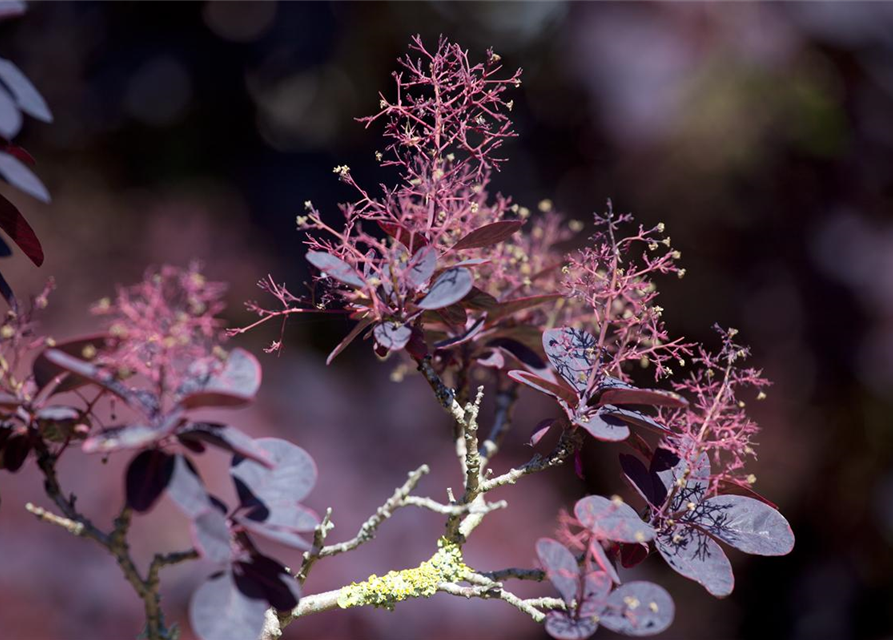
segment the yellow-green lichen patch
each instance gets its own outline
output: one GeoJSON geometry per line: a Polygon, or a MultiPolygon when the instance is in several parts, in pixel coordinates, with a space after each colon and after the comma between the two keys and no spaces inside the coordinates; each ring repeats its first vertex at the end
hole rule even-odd
{"type": "Polygon", "coordinates": [[[432,596],[437,590],[437,584],[444,582],[454,582],[463,578],[469,570],[463,561],[461,549],[457,544],[442,537],[438,542],[438,550],[432,557],[415,568],[398,571],[392,571],[383,576],[371,575],[366,581],[352,584],[342,588],[338,600],[338,605],[342,608],[370,605],[392,610],[396,603],[412,598],[432,596]]]}

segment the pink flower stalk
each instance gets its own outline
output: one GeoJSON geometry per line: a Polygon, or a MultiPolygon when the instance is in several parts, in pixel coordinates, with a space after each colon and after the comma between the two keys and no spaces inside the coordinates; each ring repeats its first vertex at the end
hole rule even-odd
{"type": "Polygon", "coordinates": [[[630,214],[615,215],[609,200],[605,216],[594,215],[597,231],[591,238],[591,244],[571,256],[565,269],[564,289],[588,311],[587,316],[572,308],[575,317],[567,318],[568,323],[580,324],[585,318],[597,331],[597,352],[601,354],[603,371],[624,381],[629,379],[622,365],[632,362],[654,366],[655,379],[669,377],[672,373],[671,363],[684,367],[684,357],[690,354],[693,344],[679,339],[670,339],[662,318],[663,309],[654,303],[659,293],[651,278],[655,275],[675,274],[683,278],[685,271],[676,265],[681,253],[672,249],[662,223],[648,230],[641,225],[630,235],[621,235],[623,225],[633,221],[630,214]],[[634,256],[634,251],[642,250],[639,263],[634,256]]]}
{"type": "Polygon", "coordinates": [[[120,287],[114,300],[106,298],[94,305],[92,313],[109,318],[109,349],[100,351],[94,362],[121,377],[137,376],[150,384],[159,397],[176,392],[185,381],[200,375],[210,375],[221,363],[225,355],[218,345],[224,337],[217,316],[225,306],[222,299],[226,286],[221,283],[208,281],[202,274],[198,262],[186,268],[167,266],[147,271],[143,281],[130,287],[120,287]]]}
{"type": "Polygon", "coordinates": [[[736,330],[716,327],[722,338],[722,346],[718,353],[711,353],[700,347],[693,361],[696,366],[686,378],[672,383],[675,390],[687,396],[692,401],[686,408],[673,410],[663,409],[661,417],[678,435],[664,445],[683,458],[693,462],[702,454],[708,454],[711,463],[710,492],[715,493],[728,484],[749,489],[757,479],[744,470],[748,460],[756,457],[754,436],[759,432],[759,427],[746,413],[746,398],[765,399],[765,389],[770,383],[759,370],[740,365],[749,355],[749,349],[735,343],[736,330]]]}

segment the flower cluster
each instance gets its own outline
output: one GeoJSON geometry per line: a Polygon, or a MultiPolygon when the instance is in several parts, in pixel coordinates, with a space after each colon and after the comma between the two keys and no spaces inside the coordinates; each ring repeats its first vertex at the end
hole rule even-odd
{"type": "Polygon", "coordinates": [[[186,381],[200,375],[209,375],[219,368],[224,355],[218,345],[223,336],[217,316],[225,306],[222,300],[226,287],[221,283],[208,281],[202,273],[199,264],[195,263],[184,269],[168,266],[148,272],[141,283],[128,287],[120,287],[114,299],[104,298],[92,308],[94,314],[108,318],[109,349],[100,349],[93,363],[112,371],[121,379],[136,375],[146,381],[161,395],[178,391],[186,381]]]}

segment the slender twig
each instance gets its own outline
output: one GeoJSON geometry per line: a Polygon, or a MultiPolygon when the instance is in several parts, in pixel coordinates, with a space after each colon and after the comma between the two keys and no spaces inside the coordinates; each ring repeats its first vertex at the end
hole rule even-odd
{"type": "Polygon", "coordinates": [[[564,463],[581,445],[581,437],[577,431],[565,431],[562,435],[554,450],[544,458],[538,454],[529,461],[520,467],[514,468],[499,476],[483,481],[481,485],[481,492],[485,493],[501,486],[515,483],[522,477],[558,466],[564,463]]]}

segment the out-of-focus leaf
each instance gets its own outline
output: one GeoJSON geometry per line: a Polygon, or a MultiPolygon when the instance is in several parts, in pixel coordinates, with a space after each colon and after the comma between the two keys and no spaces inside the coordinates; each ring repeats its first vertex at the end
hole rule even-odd
{"type": "Polygon", "coordinates": [[[11,61],[0,58],[0,80],[11,92],[19,108],[26,113],[39,120],[52,123],[53,117],[44,99],[26,76],[11,61]]]}
{"type": "Polygon", "coordinates": [[[194,466],[185,456],[177,455],[175,460],[173,473],[167,487],[167,495],[189,518],[194,519],[210,508],[217,510],[213,505],[210,497],[194,466]]]}
{"type": "Polygon", "coordinates": [[[509,377],[536,390],[564,401],[569,407],[575,407],[578,399],[572,390],[561,384],[550,382],[527,371],[517,370],[513,370],[507,373],[509,377]]]}
{"type": "Polygon", "coordinates": [[[0,135],[8,140],[13,139],[20,130],[22,122],[22,115],[13,97],[4,89],[0,88],[0,135]]]}
{"type": "Polygon", "coordinates": [[[236,585],[235,577],[231,571],[224,571],[213,576],[199,587],[191,599],[189,610],[190,623],[193,631],[203,640],[242,640],[259,638],[264,624],[265,612],[268,606],[263,590],[252,582],[244,585],[236,585]]]}
{"type": "Polygon", "coordinates": [[[135,511],[139,513],[145,512],[151,509],[167,486],[173,474],[175,457],[157,449],[153,449],[138,454],[130,463],[126,471],[125,482],[127,504],[135,511]]]}
{"type": "Polygon", "coordinates": [[[722,549],[712,537],[689,526],[677,525],[661,532],[655,537],[655,546],[670,567],[680,574],[704,586],[708,592],[717,597],[723,597],[732,593],[734,586],[734,578],[729,561],[722,549]]]}
{"type": "Polygon", "coordinates": [[[5,469],[12,473],[17,472],[23,464],[31,450],[31,439],[25,434],[18,434],[16,435],[11,435],[7,440],[2,452],[2,463],[0,467],[5,469]]]}
{"type": "Polygon", "coordinates": [[[22,15],[26,10],[26,3],[18,0],[3,0],[0,4],[0,20],[4,20],[22,15]]]}
{"type": "Polygon", "coordinates": [[[254,440],[267,454],[269,460],[274,466],[270,468],[238,455],[232,459],[231,474],[235,480],[249,490],[254,497],[267,505],[288,502],[299,503],[310,491],[315,483],[317,475],[316,466],[309,454],[299,447],[287,441],[275,438],[263,438],[254,440]]]}
{"type": "MultiPolygon", "coordinates": [[[[86,358],[86,354],[94,353],[106,346],[108,338],[107,334],[98,334],[56,344],[53,348],[76,358],[86,358]]],[[[46,356],[50,349],[44,349],[37,357],[32,366],[32,370],[37,386],[41,389],[51,382],[57,376],[67,373],[68,369],[51,362],[46,356]]],[[[54,390],[57,392],[70,391],[89,382],[76,376],[69,376],[54,390]]]]}
{"type": "Polygon", "coordinates": [[[604,571],[613,583],[619,584],[621,582],[614,565],[607,555],[604,548],[599,540],[593,538],[590,542],[589,547],[590,553],[602,571],[604,571]]]}
{"type": "Polygon", "coordinates": [[[654,537],[655,533],[652,527],[641,520],[636,511],[619,499],[610,500],[601,496],[594,495],[583,498],[576,503],[574,511],[576,518],[599,539],[631,543],[639,543],[649,541],[654,537]]]}
{"type": "Polygon", "coordinates": [[[460,267],[445,270],[435,279],[428,292],[416,305],[423,309],[434,310],[443,308],[460,301],[468,294],[473,285],[473,277],[470,270],[460,267]]]}
{"type": "Polygon", "coordinates": [[[237,348],[230,352],[222,369],[205,380],[195,380],[183,390],[179,405],[187,409],[193,409],[203,407],[232,407],[241,406],[252,402],[261,384],[262,376],[262,369],[256,358],[245,349],[237,348]]]}
{"type": "Polygon", "coordinates": [[[106,453],[118,450],[141,448],[157,441],[166,434],[161,429],[139,424],[110,427],[86,439],[81,447],[85,453],[106,453]]]}
{"type": "Polygon", "coordinates": [[[63,442],[75,436],[74,429],[82,417],[81,412],[69,406],[48,406],[40,409],[36,414],[41,436],[45,439],[52,442],[63,442]]]}
{"type": "Polygon", "coordinates": [[[398,351],[404,348],[411,338],[412,332],[411,327],[393,321],[385,320],[375,326],[373,333],[376,343],[389,351],[398,351]]]}
{"type": "Polygon", "coordinates": [[[271,465],[264,450],[258,445],[257,441],[234,427],[227,425],[215,423],[200,422],[191,424],[177,431],[177,436],[181,441],[198,440],[208,443],[267,465],[271,465]]]}
{"type": "Polygon", "coordinates": [[[469,293],[462,301],[462,305],[469,309],[485,311],[495,308],[499,303],[496,298],[478,288],[473,286],[469,293]]]}
{"type": "Polygon", "coordinates": [[[488,342],[488,346],[498,347],[504,350],[512,356],[524,367],[529,371],[539,377],[551,382],[556,382],[556,380],[548,368],[546,364],[536,351],[519,341],[505,337],[500,337],[488,342]]]}
{"type": "Polygon", "coordinates": [[[246,587],[245,582],[254,583],[249,591],[259,590],[270,606],[279,611],[288,611],[296,607],[300,596],[300,590],[297,582],[280,563],[266,556],[255,554],[249,562],[235,562],[236,582],[240,588],[246,587]]]}
{"type": "MultiPolygon", "coordinates": [[[[51,201],[50,195],[46,188],[37,176],[24,164],[16,157],[0,150],[0,175],[12,185],[39,200],[46,203],[51,201]]],[[[0,91],[0,95],[6,92],[0,91]]]]}
{"type": "Polygon", "coordinates": [[[354,268],[342,260],[326,252],[317,252],[311,251],[306,254],[306,260],[326,275],[343,283],[354,287],[361,288],[365,287],[366,283],[362,277],[358,274],[354,268]]]}
{"type": "Polygon", "coordinates": [[[219,564],[228,563],[232,557],[232,551],[230,531],[225,515],[213,507],[209,507],[192,519],[191,527],[196,549],[203,558],[219,564]]]}
{"type": "Polygon", "coordinates": [[[732,495],[722,495],[709,498],[699,503],[696,508],[684,517],[683,521],[694,525],[722,541],[746,553],[767,556],[778,556],[790,553],[794,545],[794,535],[788,522],[781,513],[757,500],[742,496],[732,495]]]}
{"type": "Polygon", "coordinates": [[[457,242],[452,248],[454,250],[463,250],[487,247],[506,240],[523,226],[523,221],[517,220],[502,220],[485,225],[470,232],[457,242]]]}
{"type": "Polygon", "coordinates": [[[607,599],[605,608],[600,615],[600,623],[605,627],[617,633],[630,636],[646,636],[658,634],[667,629],[672,624],[675,613],[674,602],[665,589],[651,582],[635,581],[623,585],[614,590],[607,599]]]}
{"type": "Polygon", "coordinates": [[[565,380],[581,395],[587,390],[590,380],[596,368],[596,339],[586,331],[566,327],[547,330],[543,334],[542,341],[545,353],[552,365],[561,376],[565,380]]]}
{"type": "Polygon", "coordinates": [[[16,207],[5,197],[0,196],[0,227],[35,265],[42,266],[44,259],[44,255],[42,247],[34,231],[16,207]]]}
{"type": "Polygon", "coordinates": [[[442,308],[436,311],[444,323],[455,329],[460,329],[464,328],[467,322],[468,318],[465,308],[460,303],[455,303],[442,308]]]}
{"type": "Polygon", "coordinates": [[[558,541],[548,538],[540,538],[536,544],[536,550],[539,561],[545,572],[547,577],[569,606],[579,597],[580,569],[574,555],[563,545],[558,541]]]}
{"type": "Polygon", "coordinates": [[[13,291],[11,287],[4,277],[0,273],[0,293],[11,309],[15,309],[18,303],[17,302],[13,291]]]}
{"type": "Polygon", "coordinates": [[[562,297],[561,294],[543,294],[499,302],[497,306],[488,311],[488,321],[491,323],[520,311],[535,307],[545,303],[550,302],[562,297]]]}

